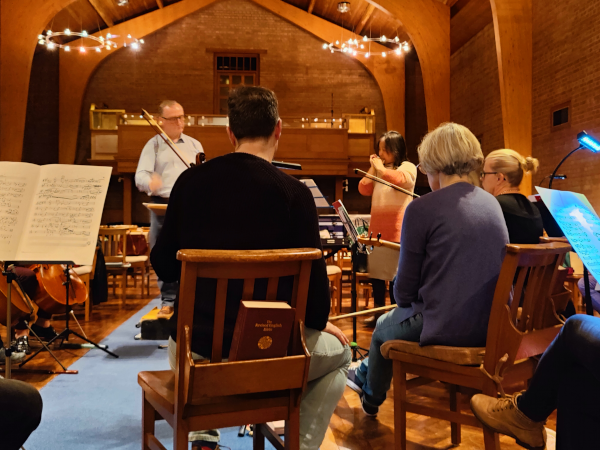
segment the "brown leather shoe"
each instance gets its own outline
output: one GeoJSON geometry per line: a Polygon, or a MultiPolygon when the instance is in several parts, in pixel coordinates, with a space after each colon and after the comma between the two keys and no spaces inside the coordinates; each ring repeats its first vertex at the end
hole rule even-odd
{"type": "Polygon", "coordinates": [[[160,310],[157,315],[158,318],[164,318],[168,319],[172,316],[174,312],[174,308],[170,306],[162,306],[160,310]]]}
{"type": "Polygon", "coordinates": [[[508,396],[499,399],[481,394],[477,394],[473,396],[470,403],[472,411],[478,420],[493,431],[513,437],[520,446],[528,449],[543,450],[546,446],[546,431],[544,426],[544,422],[535,422],[530,419],[518,409],[517,401],[521,393],[518,393],[513,396],[508,396]]]}

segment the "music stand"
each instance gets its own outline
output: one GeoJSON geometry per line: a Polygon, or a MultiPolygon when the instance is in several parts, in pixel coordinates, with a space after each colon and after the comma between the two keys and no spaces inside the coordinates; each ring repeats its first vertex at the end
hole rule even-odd
{"type": "MultiPolygon", "coordinates": [[[[346,229],[348,234],[348,238],[352,241],[351,249],[351,306],[352,312],[357,312],[356,274],[358,266],[358,254],[369,254],[365,245],[358,242],[359,235],[346,210],[342,202],[339,200],[333,203],[333,206],[340,218],[346,229]]],[[[353,361],[357,361],[357,352],[363,360],[368,355],[368,350],[357,345],[357,318],[353,315],[353,328],[352,341],[350,344],[353,354],[353,361]]]]}
{"type": "MultiPolygon", "coordinates": [[[[75,264],[71,261],[66,262],[53,262],[53,264],[61,264],[65,265],[64,271],[66,280],[63,284],[66,290],[66,305],[65,303],[66,319],[65,328],[56,336],[51,339],[47,344],[49,345],[60,338],[61,340],[60,348],[78,349],[85,348],[97,348],[118,359],[119,356],[108,350],[108,346],[103,344],[98,344],[74,331],[69,326],[69,317],[70,313],[69,304],[69,291],[71,282],[70,273],[70,266],[75,264]],[[73,335],[87,342],[87,344],[69,343],[69,335],[73,335]]],[[[40,349],[19,366],[22,366],[42,350],[40,349]]]]}
{"type": "Polygon", "coordinates": [[[564,233],[567,239],[584,264],[585,301],[586,305],[586,313],[593,316],[593,309],[591,300],[588,271],[592,273],[598,281],[600,274],[600,219],[587,199],[583,194],[566,191],[560,191],[536,187],[542,199],[564,233]]]}

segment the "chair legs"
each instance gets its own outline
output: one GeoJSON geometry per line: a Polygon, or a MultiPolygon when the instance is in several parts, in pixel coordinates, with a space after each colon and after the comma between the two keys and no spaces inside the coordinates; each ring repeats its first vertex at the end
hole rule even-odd
{"type": "Polygon", "coordinates": [[[143,401],[142,410],[142,450],[149,450],[152,448],[148,444],[148,435],[154,435],[155,425],[155,411],[151,404],[146,400],[145,391],[142,390],[142,403],[143,401]]]}
{"type": "Polygon", "coordinates": [[[255,424],[254,426],[253,437],[253,450],[265,450],[265,436],[263,432],[261,424],[255,424]]]}
{"type": "Polygon", "coordinates": [[[299,450],[300,448],[299,438],[300,434],[300,413],[299,406],[291,407],[290,414],[290,418],[286,421],[285,426],[285,450],[299,450]]]}
{"type": "Polygon", "coordinates": [[[401,362],[393,361],[393,376],[394,398],[394,423],[395,445],[395,450],[406,450],[406,411],[405,407],[406,395],[406,373],[403,371],[401,362]]]}
{"type": "MultiPolygon", "coordinates": [[[[459,399],[458,385],[451,385],[449,395],[450,393],[450,410],[454,412],[460,412],[459,399]]],[[[461,442],[461,424],[452,422],[451,425],[451,441],[453,445],[459,445],[461,442]]]]}
{"type": "MultiPolygon", "coordinates": [[[[500,450],[499,434],[494,432],[490,430],[484,426],[483,429],[484,440],[485,450],[500,450]]],[[[482,391],[483,394],[494,397],[497,397],[498,393],[497,389],[494,383],[490,381],[490,382],[485,385],[482,391]]]]}
{"type": "Polygon", "coordinates": [[[188,450],[189,446],[188,439],[189,433],[187,429],[180,424],[178,424],[173,430],[174,434],[173,441],[173,450],[188,450]]]}

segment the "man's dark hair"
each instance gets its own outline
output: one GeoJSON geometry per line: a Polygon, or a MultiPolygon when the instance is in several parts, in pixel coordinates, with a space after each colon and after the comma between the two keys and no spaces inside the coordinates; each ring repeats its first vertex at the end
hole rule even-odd
{"type": "Polygon", "coordinates": [[[394,167],[399,167],[404,161],[408,161],[406,145],[404,137],[399,133],[395,131],[388,131],[382,135],[377,143],[376,153],[379,154],[379,142],[383,140],[385,149],[393,155],[394,159],[394,167]]]}
{"type": "Polygon", "coordinates": [[[279,118],[278,109],[278,103],[274,92],[266,88],[257,86],[241,86],[230,92],[228,100],[228,108],[229,126],[231,130],[238,142],[244,139],[269,138],[273,132],[279,118]]]}

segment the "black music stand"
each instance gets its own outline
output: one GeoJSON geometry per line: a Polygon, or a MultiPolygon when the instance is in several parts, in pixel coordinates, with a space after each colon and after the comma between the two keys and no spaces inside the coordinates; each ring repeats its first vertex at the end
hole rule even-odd
{"type": "MultiPolygon", "coordinates": [[[[65,265],[64,273],[65,273],[66,280],[63,284],[66,290],[66,302],[65,306],[66,318],[65,329],[56,336],[51,339],[46,345],[50,345],[59,339],[61,339],[60,348],[67,348],[76,349],[85,348],[97,348],[118,359],[119,356],[108,350],[106,345],[98,344],[70,329],[69,324],[70,307],[69,302],[69,293],[71,281],[70,274],[70,267],[75,264],[71,261],[66,261],[60,262],[54,261],[50,262],[46,261],[41,263],[50,264],[60,264],[65,265]],[[87,344],[78,344],[69,342],[69,335],[73,335],[87,342],[87,344]]],[[[19,367],[22,367],[44,349],[43,346],[21,363],[19,367]]],[[[27,262],[27,264],[34,264],[34,262],[27,262]]]]}
{"type": "MultiPolygon", "coordinates": [[[[358,232],[352,222],[342,202],[338,199],[333,205],[348,233],[348,238],[352,241],[351,250],[351,306],[352,312],[357,312],[356,274],[359,262],[359,254],[364,255],[368,254],[366,245],[358,243],[358,232]]],[[[352,316],[353,328],[352,341],[350,345],[353,355],[353,361],[357,361],[357,352],[363,360],[368,356],[368,349],[360,347],[357,343],[357,316],[352,316]]]]}

